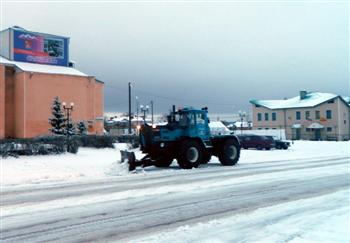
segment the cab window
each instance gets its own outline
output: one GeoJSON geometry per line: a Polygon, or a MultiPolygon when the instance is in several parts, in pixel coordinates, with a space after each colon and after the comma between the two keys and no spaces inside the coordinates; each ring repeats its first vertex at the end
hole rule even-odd
{"type": "Polygon", "coordinates": [[[197,124],[205,124],[205,116],[203,114],[199,113],[197,113],[196,116],[196,120],[197,124]]]}

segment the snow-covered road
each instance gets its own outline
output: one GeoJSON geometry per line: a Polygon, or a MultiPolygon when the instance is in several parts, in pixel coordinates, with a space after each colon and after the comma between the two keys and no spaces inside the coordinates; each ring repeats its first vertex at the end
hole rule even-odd
{"type": "MultiPolygon", "coordinates": [[[[268,151],[259,151],[265,153],[264,161],[241,163],[234,167],[220,167],[216,162],[202,168],[190,170],[180,170],[175,167],[163,171],[150,168],[149,172],[95,180],[25,186],[10,186],[2,188],[1,197],[1,241],[7,242],[20,241],[95,241],[168,242],[199,241],[203,242],[256,241],[282,242],[295,240],[340,241],[350,241],[346,228],[350,226],[350,155],[346,152],[341,154],[317,153],[311,156],[297,158],[266,159],[268,151]],[[329,231],[330,224],[334,225],[333,231],[329,231]],[[318,225],[322,232],[316,230],[318,225]],[[328,238],[323,236],[326,231],[328,238]]],[[[242,151],[242,153],[255,153],[258,151],[242,151]]]]}

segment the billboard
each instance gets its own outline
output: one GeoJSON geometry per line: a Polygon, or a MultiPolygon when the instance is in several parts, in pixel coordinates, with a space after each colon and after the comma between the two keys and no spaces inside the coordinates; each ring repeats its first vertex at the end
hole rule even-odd
{"type": "Polygon", "coordinates": [[[33,33],[19,30],[13,30],[13,60],[16,61],[28,62],[42,64],[57,65],[64,66],[68,66],[68,39],[66,38],[42,34],[33,33]]]}

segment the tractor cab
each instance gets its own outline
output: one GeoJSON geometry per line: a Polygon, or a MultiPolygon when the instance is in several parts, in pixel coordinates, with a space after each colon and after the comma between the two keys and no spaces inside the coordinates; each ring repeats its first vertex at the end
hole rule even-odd
{"type": "Polygon", "coordinates": [[[166,136],[172,134],[173,139],[176,139],[178,137],[194,137],[199,138],[203,140],[209,140],[210,138],[209,120],[207,114],[208,113],[206,108],[202,108],[201,110],[190,108],[182,108],[172,112],[168,117],[168,122],[161,133],[165,131],[166,136]]]}

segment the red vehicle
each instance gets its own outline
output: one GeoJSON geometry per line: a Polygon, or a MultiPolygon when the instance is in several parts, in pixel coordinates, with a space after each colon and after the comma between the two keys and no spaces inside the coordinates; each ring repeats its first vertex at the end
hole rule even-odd
{"type": "Polygon", "coordinates": [[[266,149],[264,150],[269,150],[273,148],[275,148],[275,143],[273,139],[273,138],[268,137],[264,136],[254,135],[243,134],[241,135],[237,135],[240,141],[241,145],[241,146],[243,149],[254,148],[259,150],[266,149]]]}

